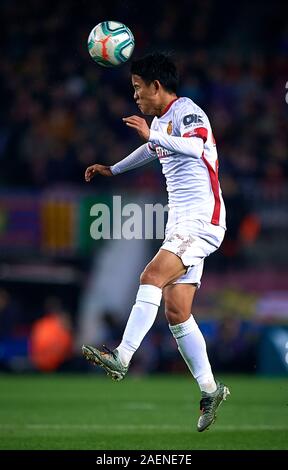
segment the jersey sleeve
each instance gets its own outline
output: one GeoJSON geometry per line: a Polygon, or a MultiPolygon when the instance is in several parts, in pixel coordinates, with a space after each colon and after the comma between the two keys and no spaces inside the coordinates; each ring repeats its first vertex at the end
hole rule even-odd
{"type": "Polygon", "coordinates": [[[153,148],[148,142],[135,150],[125,158],[117,163],[110,167],[111,172],[115,175],[137,168],[150,162],[156,159],[157,157],[156,151],[153,148]]]}
{"type": "Polygon", "coordinates": [[[191,105],[183,106],[178,115],[178,125],[180,136],[185,138],[189,138],[193,137],[200,138],[205,143],[207,139],[208,135],[208,129],[209,125],[207,116],[204,113],[199,107],[195,108],[191,105]]]}
{"type": "Polygon", "coordinates": [[[195,109],[191,101],[191,105],[186,103],[178,109],[175,113],[176,135],[170,135],[154,130],[152,125],[150,131],[149,142],[156,146],[159,145],[173,152],[182,154],[196,158],[201,158],[204,148],[204,143],[206,142],[208,133],[208,127],[207,125],[208,119],[204,113],[197,106],[195,109]]]}

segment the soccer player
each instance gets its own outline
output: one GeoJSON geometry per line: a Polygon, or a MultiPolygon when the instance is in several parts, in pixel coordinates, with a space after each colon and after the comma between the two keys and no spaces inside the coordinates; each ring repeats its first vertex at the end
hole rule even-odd
{"type": "Polygon", "coordinates": [[[82,351],[87,360],[104,368],[108,374],[116,381],[122,380],[127,373],[131,358],[154,323],[162,296],[165,303],[165,312],[171,332],[177,343],[179,351],[201,390],[200,415],[196,428],[201,433],[215,421],[217,408],[230,392],[227,386],[215,380],[210,365],[203,336],[191,312],[194,295],[200,284],[205,257],[217,250],[223,240],[225,232],[225,209],[218,178],[218,163],[216,146],[208,117],[191,99],[184,97],[177,97],[178,73],[175,65],[167,55],[154,53],[132,62],[131,71],[135,102],[142,114],[154,116],[150,129],[144,118],[134,115],[123,119],[124,123],[136,131],[145,143],[121,161],[110,167],[96,164],[86,168],[85,179],[88,183],[97,174],[105,176],[114,176],[158,159],[166,179],[168,195],[169,212],[164,241],[159,251],[145,268],[140,278],[140,284],[135,303],[132,308],[121,342],[115,350],[111,351],[106,347],[102,350],[83,344],[82,351]]]}

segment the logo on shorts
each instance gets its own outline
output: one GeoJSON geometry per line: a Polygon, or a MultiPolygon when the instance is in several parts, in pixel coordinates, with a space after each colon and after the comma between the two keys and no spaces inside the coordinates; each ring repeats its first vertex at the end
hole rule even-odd
{"type": "Polygon", "coordinates": [[[169,121],[167,128],[167,134],[170,135],[172,134],[172,129],[173,131],[172,125],[172,121],[169,121]]]}

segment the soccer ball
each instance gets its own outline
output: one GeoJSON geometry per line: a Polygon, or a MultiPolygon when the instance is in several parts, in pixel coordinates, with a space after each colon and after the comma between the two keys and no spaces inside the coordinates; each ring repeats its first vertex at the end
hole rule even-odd
{"type": "Polygon", "coordinates": [[[100,23],[93,28],[88,37],[88,51],[93,60],[100,65],[106,67],[113,67],[121,65],[129,59],[133,52],[135,43],[133,35],[129,28],[122,23],[114,21],[106,21],[100,23]]]}

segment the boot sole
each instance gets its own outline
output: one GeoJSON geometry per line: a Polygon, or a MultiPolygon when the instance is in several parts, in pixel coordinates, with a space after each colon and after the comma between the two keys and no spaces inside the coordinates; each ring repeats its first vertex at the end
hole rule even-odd
{"type": "Polygon", "coordinates": [[[108,366],[104,364],[103,363],[89,347],[83,346],[82,348],[82,352],[85,359],[92,363],[94,365],[101,366],[99,367],[103,368],[112,379],[114,381],[121,381],[126,376],[121,373],[117,371],[113,370],[108,366]]]}

